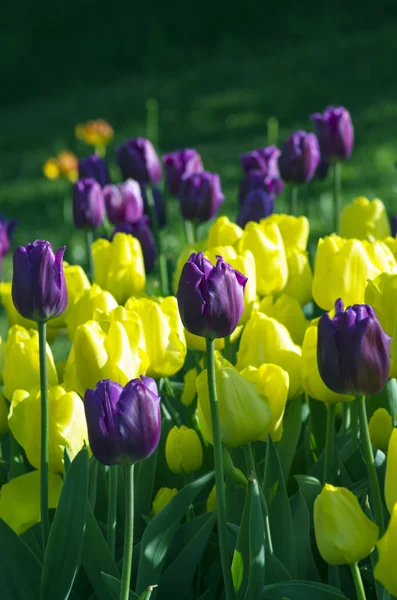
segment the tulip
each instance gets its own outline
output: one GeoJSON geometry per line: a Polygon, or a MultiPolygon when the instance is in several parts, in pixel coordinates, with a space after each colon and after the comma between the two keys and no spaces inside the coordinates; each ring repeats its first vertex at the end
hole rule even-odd
{"type": "Polygon", "coordinates": [[[284,293],[276,299],[272,296],[264,297],[259,306],[259,311],[275,319],[285,326],[288,330],[294,343],[298,345],[302,345],[305,332],[308,326],[308,322],[298,301],[294,298],[284,293]]]}
{"type": "Polygon", "coordinates": [[[216,246],[232,246],[238,242],[243,233],[242,229],[236,224],[230,221],[228,217],[222,216],[217,218],[211,226],[208,233],[207,247],[212,248],[216,246]]]}
{"type": "Polygon", "coordinates": [[[168,434],[165,449],[165,454],[168,467],[175,474],[187,475],[201,468],[203,457],[203,453],[200,438],[195,430],[183,425],[179,428],[175,425],[168,434]]]}
{"type": "Polygon", "coordinates": [[[314,123],[318,139],[322,157],[325,161],[330,162],[344,161],[349,158],[352,152],[354,139],[354,131],[349,111],[342,107],[334,107],[330,106],[325,109],[324,113],[317,113],[310,115],[314,123]]]}
{"type": "MultiPolygon", "coordinates": [[[[0,518],[4,520],[18,535],[22,535],[34,525],[40,522],[40,472],[36,470],[19,476],[4,484],[1,489],[0,504],[0,518]]],[[[49,508],[54,509],[57,507],[62,487],[62,479],[60,475],[50,472],[48,480],[48,504],[49,508]]]]}
{"type": "Polygon", "coordinates": [[[187,330],[193,334],[213,339],[230,335],[235,330],[244,310],[244,289],[248,279],[242,274],[234,269],[219,256],[215,267],[201,252],[197,254],[192,254],[182,270],[177,293],[178,306],[182,321],[187,330]]]}
{"type": "Polygon", "coordinates": [[[2,216],[0,213],[0,270],[1,268],[1,262],[4,256],[10,251],[12,238],[17,222],[15,219],[7,221],[3,214],[2,216]]]}
{"type": "MultiPolygon", "coordinates": [[[[157,188],[153,187],[151,190],[152,197],[154,204],[154,215],[157,221],[157,224],[160,229],[165,227],[167,221],[166,204],[165,197],[161,190],[157,188]]],[[[152,222],[152,218],[153,212],[149,206],[148,193],[144,186],[141,186],[141,191],[144,204],[144,212],[149,218],[150,226],[153,230],[156,225],[152,222]]]]}
{"type": "Polygon", "coordinates": [[[281,176],[283,180],[289,183],[296,184],[304,183],[310,181],[313,177],[320,161],[320,151],[317,138],[314,134],[298,130],[287,139],[283,146],[278,162],[281,176]]]}
{"type": "MultiPolygon", "coordinates": [[[[72,461],[87,440],[87,427],[84,412],[84,407],[80,397],[74,392],[66,392],[62,386],[55,386],[49,389],[48,397],[49,401],[49,470],[63,474],[64,468],[64,452],[66,447],[72,461]]],[[[20,389],[14,392],[8,418],[10,430],[17,441],[24,449],[29,462],[36,468],[40,468],[40,394],[20,389]]]]}
{"type": "Polygon", "coordinates": [[[270,188],[275,194],[280,194],[284,188],[284,184],[282,180],[265,176],[260,170],[252,170],[247,173],[240,183],[239,190],[239,205],[242,206],[245,202],[248,195],[251,191],[262,190],[268,193],[270,188]]]}
{"type": "Polygon", "coordinates": [[[368,305],[355,305],[344,310],[344,303],[340,299],[335,302],[335,315],[332,320],[326,312],[321,318],[318,327],[318,337],[317,356],[319,371],[324,383],[336,393],[363,396],[377,393],[382,390],[387,381],[390,367],[390,337],[385,334],[372,308],[368,305]]]}
{"type": "Polygon", "coordinates": [[[127,383],[124,388],[120,385],[109,380],[101,380],[94,389],[87,389],[84,398],[84,405],[87,422],[89,440],[92,451],[97,460],[106,465],[127,464],[131,465],[150,456],[156,449],[160,439],[161,425],[160,399],[155,381],[149,377],[141,376],[141,379],[134,379],[127,383]]]}
{"type": "Polygon", "coordinates": [[[217,504],[216,499],[216,486],[214,485],[211,490],[207,498],[206,505],[206,511],[209,512],[214,512],[216,509],[217,504]]]}
{"type": "Polygon", "coordinates": [[[346,240],[333,234],[319,240],[314,267],[313,286],[313,297],[318,306],[325,310],[331,310],[336,297],[341,297],[346,304],[364,303],[365,290],[368,280],[374,279],[383,272],[392,273],[397,273],[397,264],[392,254],[385,244],[381,242],[373,242],[354,240],[346,240]]]}
{"type": "Polygon", "coordinates": [[[345,488],[325,484],[321,492],[317,497],[314,504],[314,528],[317,545],[323,560],[332,565],[353,564],[368,556],[372,551],[378,538],[378,528],[363,512],[355,495],[345,488]]]}
{"type": "Polygon", "coordinates": [[[367,240],[371,242],[385,238],[391,234],[390,226],[386,210],[382,201],[378,199],[370,201],[365,197],[359,197],[354,200],[352,204],[345,206],[341,214],[339,228],[341,236],[348,238],[355,238],[361,240],[367,240]]]}
{"type": "Polygon", "coordinates": [[[152,507],[152,511],[155,516],[178,494],[178,490],[174,488],[172,489],[165,487],[161,487],[158,491],[153,501],[152,507]]]}
{"type": "Polygon", "coordinates": [[[304,306],[312,300],[312,291],[313,275],[307,251],[302,251],[297,248],[286,248],[286,254],[288,270],[288,277],[287,282],[283,290],[283,293],[295,298],[301,306],[304,306]]]}
{"type": "Polygon", "coordinates": [[[378,541],[377,546],[378,554],[379,558],[374,570],[374,578],[381,583],[392,596],[397,596],[397,575],[395,567],[395,559],[397,551],[397,503],[391,508],[391,516],[385,535],[378,541]]]}
{"type": "Polygon", "coordinates": [[[190,369],[184,374],[183,383],[183,389],[180,400],[186,406],[191,406],[197,394],[196,383],[197,374],[197,370],[194,366],[194,368],[190,369]]]}
{"type": "Polygon", "coordinates": [[[0,394],[0,436],[2,436],[7,433],[8,429],[8,415],[9,409],[8,404],[3,394],[0,394]]]}
{"type": "Polygon", "coordinates": [[[198,152],[193,149],[184,149],[179,151],[175,151],[164,155],[163,160],[165,167],[165,174],[168,191],[171,196],[178,196],[183,176],[187,176],[199,172],[203,171],[203,166],[201,158],[198,152]]]}
{"type": "Polygon", "coordinates": [[[121,223],[116,226],[112,234],[111,241],[117,233],[124,233],[129,234],[138,239],[143,254],[145,270],[146,274],[149,274],[153,269],[157,256],[157,250],[155,240],[149,224],[149,219],[145,214],[140,220],[133,224],[127,223],[121,223]]]}
{"type": "Polygon", "coordinates": [[[75,134],[77,138],[85,142],[86,144],[91,145],[97,148],[104,148],[110,143],[114,136],[114,130],[108,122],[102,119],[97,119],[95,120],[90,120],[82,124],[78,124],[75,129],[75,134]]]}
{"type": "Polygon", "coordinates": [[[80,296],[76,302],[71,308],[68,314],[67,321],[67,326],[69,337],[73,340],[75,332],[78,326],[83,324],[93,319],[96,310],[98,309],[107,313],[117,307],[118,305],[112,294],[100,288],[97,284],[93,284],[90,288],[84,291],[80,296]]]}
{"type": "Polygon", "coordinates": [[[260,171],[265,177],[269,177],[275,179],[280,177],[278,165],[278,159],[281,153],[279,149],[276,146],[272,145],[267,147],[254,150],[240,155],[240,162],[245,172],[248,173],[251,171],[260,171]]]}
{"type": "Polygon", "coordinates": [[[78,160],[75,154],[68,150],[63,150],[55,157],[50,158],[43,164],[43,174],[49,179],[57,179],[61,177],[66,177],[70,182],[75,182],[78,177],[78,160]]]}
{"type": "Polygon", "coordinates": [[[126,140],[123,144],[116,149],[118,162],[120,168],[124,179],[132,178],[142,185],[155,184],[160,182],[162,175],[161,163],[151,142],[147,139],[138,137],[140,138],[126,140]]]}
{"type": "Polygon", "coordinates": [[[240,227],[244,228],[249,221],[258,222],[262,219],[272,214],[274,209],[275,193],[269,190],[268,192],[262,190],[254,190],[249,192],[240,210],[238,217],[237,222],[240,227]]]}
{"type": "Polygon", "coordinates": [[[397,274],[382,273],[373,280],[368,281],[365,293],[365,299],[366,303],[370,304],[376,312],[380,323],[385,332],[389,335],[393,335],[395,324],[397,320],[397,274]]]}
{"type": "MultiPolygon", "coordinates": [[[[29,332],[21,326],[15,325],[9,331],[7,341],[4,346],[4,361],[3,374],[4,386],[3,393],[10,402],[16,389],[23,389],[31,392],[39,390],[40,385],[39,348],[38,331],[32,331],[29,332]]],[[[46,348],[48,377],[49,385],[57,385],[58,379],[54,361],[51,350],[47,343],[46,348]]]]}
{"type": "Polygon", "coordinates": [[[397,215],[395,216],[393,216],[391,220],[391,236],[394,238],[396,238],[397,232],[397,215]]]}
{"type": "Polygon", "coordinates": [[[260,224],[266,226],[264,225],[274,224],[278,226],[283,241],[286,249],[297,249],[306,252],[310,229],[309,220],[304,216],[297,217],[291,215],[275,213],[265,219],[260,224]]]}
{"type": "Polygon", "coordinates": [[[100,184],[93,179],[85,178],[77,181],[73,187],[73,217],[75,226],[79,228],[96,228],[101,226],[105,215],[105,209],[103,193],[100,184]]]}
{"type": "Polygon", "coordinates": [[[84,159],[80,159],[78,165],[78,173],[79,179],[88,178],[93,179],[99,183],[103,187],[110,183],[110,179],[107,164],[104,158],[102,158],[96,154],[94,154],[84,159]]]}
{"type": "Polygon", "coordinates": [[[378,408],[373,414],[368,424],[372,446],[384,452],[386,452],[393,429],[393,421],[391,416],[385,408],[378,408]]]}
{"type": "Polygon", "coordinates": [[[112,224],[116,225],[120,223],[135,223],[142,218],[144,208],[141,188],[138,182],[128,178],[125,182],[118,185],[108,185],[104,187],[103,191],[108,219],[112,224]]]}
{"type": "Polygon", "coordinates": [[[182,215],[184,219],[199,222],[206,222],[215,216],[224,200],[224,196],[221,190],[219,175],[210,173],[207,170],[202,172],[185,175],[182,179],[178,196],[182,215]]]}
{"type": "Polygon", "coordinates": [[[102,288],[107,290],[112,293],[117,302],[121,304],[129,297],[133,295],[140,294],[144,291],[145,283],[145,273],[143,257],[141,247],[139,241],[131,236],[121,233],[117,233],[111,242],[104,239],[97,239],[92,246],[92,250],[95,269],[94,274],[94,281],[102,288]]]}
{"type": "MultiPolygon", "coordinates": [[[[385,499],[388,510],[392,516],[393,508],[397,502],[397,483],[395,473],[396,473],[397,459],[397,430],[391,426],[391,431],[388,443],[387,454],[385,484],[385,499]]],[[[390,433],[390,421],[388,421],[386,427],[390,433]]]]}

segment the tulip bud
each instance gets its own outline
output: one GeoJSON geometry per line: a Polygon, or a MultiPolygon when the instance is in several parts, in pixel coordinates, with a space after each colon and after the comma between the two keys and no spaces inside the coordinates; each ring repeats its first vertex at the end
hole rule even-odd
{"type": "Polygon", "coordinates": [[[153,269],[157,256],[157,250],[154,237],[151,229],[150,228],[148,216],[144,215],[140,220],[132,224],[130,223],[119,223],[115,228],[112,234],[111,239],[112,241],[116,233],[124,233],[129,234],[136,238],[140,243],[143,255],[146,274],[149,274],[153,269]]]}
{"type": "Polygon", "coordinates": [[[396,477],[397,459],[397,429],[393,428],[389,439],[387,457],[386,465],[385,488],[385,500],[389,513],[392,514],[394,505],[397,503],[397,481],[396,477]]]}
{"type": "Polygon", "coordinates": [[[140,379],[133,379],[123,387],[116,383],[109,380],[101,380],[94,389],[87,389],[84,398],[84,404],[91,450],[98,461],[106,465],[125,464],[131,464],[147,458],[156,450],[160,438],[161,426],[160,399],[155,381],[142,375],[140,379]]]}
{"type": "Polygon", "coordinates": [[[246,173],[245,177],[241,180],[239,188],[239,196],[238,196],[240,207],[244,204],[247,197],[250,192],[260,190],[267,192],[271,189],[276,194],[280,194],[285,186],[281,178],[272,178],[264,175],[262,171],[257,170],[253,170],[246,173]]]}
{"type": "Polygon", "coordinates": [[[290,136],[284,144],[278,162],[280,172],[282,179],[289,183],[298,184],[310,181],[313,177],[320,161],[320,151],[317,138],[314,134],[299,130],[290,136]]]}
{"type": "Polygon", "coordinates": [[[215,267],[201,252],[197,254],[192,254],[182,270],[177,293],[178,306],[182,321],[186,329],[193,334],[210,338],[216,338],[228,336],[234,331],[244,310],[244,289],[248,279],[242,274],[234,269],[219,256],[215,267]]]}
{"type": "Polygon", "coordinates": [[[85,178],[77,181],[73,187],[73,217],[75,226],[79,228],[97,228],[102,224],[105,214],[105,207],[101,185],[93,179],[85,178]]]}
{"type": "Polygon", "coordinates": [[[241,237],[243,233],[242,229],[236,224],[230,221],[228,217],[222,216],[216,219],[209,229],[208,236],[207,247],[212,248],[216,246],[233,246],[241,237]]]}
{"type": "Polygon", "coordinates": [[[153,501],[152,507],[152,511],[155,516],[178,494],[178,490],[174,488],[172,489],[165,487],[161,487],[158,491],[153,501]]]}
{"type": "Polygon", "coordinates": [[[254,190],[249,192],[240,210],[237,221],[238,225],[243,229],[249,221],[258,222],[262,219],[269,216],[273,213],[274,207],[275,196],[274,192],[270,190],[267,192],[263,190],[254,190]]]}
{"type": "Polygon", "coordinates": [[[182,425],[180,428],[174,426],[170,431],[167,437],[165,449],[165,454],[168,467],[175,474],[187,475],[201,468],[203,457],[203,453],[200,438],[195,430],[182,425]]]}
{"type": "Polygon", "coordinates": [[[186,406],[191,406],[197,394],[196,384],[197,374],[197,370],[194,366],[194,368],[190,369],[185,373],[183,383],[183,389],[180,400],[186,406]]]}
{"type": "Polygon", "coordinates": [[[168,191],[171,196],[177,197],[180,189],[182,178],[184,176],[203,171],[203,166],[201,158],[198,152],[193,149],[184,149],[179,151],[175,151],[164,155],[163,160],[165,167],[165,174],[168,191]]]}
{"type": "Polygon", "coordinates": [[[19,247],[14,254],[12,296],[16,309],[25,318],[37,321],[47,321],[61,315],[67,307],[68,298],[63,268],[63,255],[65,251],[65,245],[54,254],[51,244],[47,241],[38,240],[29,245],[19,247]]]}
{"type": "Polygon", "coordinates": [[[108,219],[112,224],[116,225],[120,223],[134,223],[138,221],[142,218],[144,209],[141,188],[138,182],[128,178],[125,182],[118,185],[108,185],[104,187],[103,191],[108,219]]]}
{"type": "Polygon", "coordinates": [[[339,227],[340,235],[346,238],[355,238],[361,240],[367,240],[371,242],[385,238],[391,234],[390,226],[386,210],[382,201],[378,199],[370,201],[365,197],[359,197],[354,200],[352,204],[346,205],[341,213],[339,227]]]}
{"type": "Polygon", "coordinates": [[[78,124],[75,129],[75,134],[77,138],[85,142],[86,144],[94,146],[98,148],[105,148],[110,142],[114,135],[114,130],[108,122],[102,119],[96,119],[94,120],[89,120],[82,124],[78,124]]]}
{"type": "Polygon", "coordinates": [[[281,153],[279,149],[276,146],[272,145],[267,147],[257,149],[240,155],[240,162],[245,173],[249,173],[251,171],[260,171],[265,177],[269,177],[273,179],[280,178],[280,175],[278,165],[278,159],[281,153]]]}
{"type": "Polygon", "coordinates": [[[207,498],[206,505],[206,511],[209,512],[214,512],[216,509],[217,504],[216,501],[216,488],[215,484],[214,484],[207,498]]]}
{"type": "Polygon", "coordinates": [[[161,180],[162,174],[161,162],[158,157],[155,149],[151,142],[147,139],[138,137],[140,138],[126,140],[123,144],[116,149],[118,162],[120,168],[124,179],[132,178],[142,185],[157,184],[161,180]]]}
{"type": "Polygon", "coordinates": [[[368,556],[372,551],[378,538],[378,528],[363,512],[355,495],[344,487],[335,487],[326,483],[321,492],[317,497],[314,504],[314,528],[317,545],[323,560],[332,565],[353,564],[368,556]]]}
{"type": "Polygon", "coordinates": [[[79,179],[88,178],[94,179],[96,181],[103,187],[110,183],[110,179],[107,164],[104,158],[99,157],[96,153],[86,158],[79,160],[78,167],[78,173],[79,179]]]}
{"type": "Polygon", "coordinates": [[[215,216],[224,200],[224,196],[221,190],[219,175],[210,173],[207,170],[202,172],[185,175],[182,179],[178,196],[182,215],[184,219],[199,222],[206,222],[215,216]]]}
{"type": "Polygon", "coordinates": [[[370,395],[380,392],[386,383],[388,378],[390,367],[390,337],[385,334],[372,308],[368,305],[355,305],[344,310],[344,303],[340,299],[335,302],[335,317],[331,320],[328,313],[324,313],[319,322],[318,333],[317,360],[320,374],[325,384],[334,391],[341,394],[364,395],[370,395]]]}
{"type": "Polygon", "coordinates": [[[325,161],[332,162],[343,161],[349,158],[352,152],[354,139],[354,131],[349,111],[342,107],[334,107],[330,106],[325,109],[324,113],[317,113],[310,115],[313,121],[315,126],[322,157],[325,161]]]}
{"type": "Polygon", "coordinates": [[[378,563],[375,565],[374,574],[375,579],[381,583],[392,596],[397,596],[397,572],[395,566],[395,558],[397,554],[397,502],[391,509],[391,517],[386,532],[377,544],[378,556],[378,563]]]}
{"type": "Polygon", "coordinates": [[[393,429],[393,424],[392,417],[385,408],[378,408],[373,414],[368,425],[370,436],[372,446],[384,452],[386,452],[393,429]]]}

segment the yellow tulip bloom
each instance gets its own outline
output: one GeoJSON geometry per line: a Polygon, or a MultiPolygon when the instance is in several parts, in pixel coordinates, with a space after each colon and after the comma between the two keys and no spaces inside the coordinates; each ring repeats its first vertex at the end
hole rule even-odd
{"type": "Polygon", "coordinates": [[[175,497],[178,492],[178,490],[174,488],[172,489],[165,487],[159,489],[153,501],[152,507],[152,511],[155,516],[170,502],[173,497],[175,497]]]}
{"type": "Polygon", "coordinates": [[[368,424],[372,446],[384,452],[386,452],[393,429],[393,424],[392,417],[385,408],[378,408],[373,414],[368,424]]]}
{"type": "Polygon", "coordinates": [[[365,302],[373,307],[381,325],[385,332],[389,335],[393,335],[395,325],[397,321],[397,274],[382,273],[373,280],[368,281],[365,293],[365,302]]]}
{"type": "Polygon", "coordinates": [[[184,385],[183,390],[181,396],[181,402],[186,406],[190,406],[193,402],[195,398],[197,393],[196,384],[197,372],[196,368],[192,368],[187,371],[184,376],[184,385]]]}
{"type": "Polygon", "coordinates": [[[263,298],[259,305],[259,311],[275,319],[284,325],[288,330],[294,343],[298,345],[302,345],[304,335],[309,323],[305,316],[299,303],[295,298],[284,293],[276,299],[272,296],[268,296],[263,298]]]}
{"type": "Polygon", "coordinates": [[[355,199],[352,204],[347,205],[344,207],[340,216],[339,228],[339,232],[342,237],[349,238],[354,238],[360,240],[367,240],[371,242],[382,239],[390,235],[390,225],[385,207],[382,201],[378,199],[371,201],[362,196],[355,199]]]}
{"type": "Polygon", "coordinates": [[[9,408],[8,404],[3,395],[3,394],[0,393],[0,436],[4,435],[8,430],[8,418],[9,408]]]}
{"type": "Polygon", "coordinates": [[[296,248],[302,251],[306,251],[310,228],[309,220],[304,216],[297,217],[285,214],[275,213],[260,221],[261,223],[276,224],[279,228],[286,249],[289,248],[296,248]]]}
{"type": "Polygon", "coordinates": [[[391,511],[391,517],[386,531],[382,538],[378,541],[377,546],[379,558],[374,570],[374,578],[381,583],[392,596],[397,596],[397,571],[395,567],[395,559],[397,555],[397,504],[394,504],[391,511]]]}
{"type": "Polygon", "coordinates": [[[312,300],[312,289],[313,275],[309,260],[308,253],[297,248],[286,248],[286,253],[288,269],[288,280],[282,292],[297,299],[301,306],[303,306],[312,300]]]}
{"type": "Polygon", "coordinates": [[[92,286],[83,292],[73,306],[69,309],[66,321],[69,336],[72,341],[77,327],[93,319],[96,309],[100,310],[107,313],[116,308],[118,305],[115,299],[110,292],[101,289],[98,284],[93,284],[92,286]]]}
{"type": "Polygon", "coordinates": [[[397,480],[396,476],[397,462],[397,429],[393,428],[389,439],[387,457],[386,465],[385,488],[385,500],[389,513],[392,514],[393,508],[397,502],[397,480]]]}
{"type": "Polygon", "coordinates": [[[215,220],[209,230],[208,234],[207,247],[210,248],[217,246],[232,246],[237,243],[243,234],[243,230],[235,223],[231,222],[227,216],[221,216],[215,220]]]}
{"type": "Polygon", "coordinates": [[[202,445],[199,436],[195,430],[182,425],[181,427],[174,426],[169,432],[166,441],[165,450],[165,454],[168,467],[173,473],[178,474],[187,475],[201,468],[203,457],[202,445]]]}

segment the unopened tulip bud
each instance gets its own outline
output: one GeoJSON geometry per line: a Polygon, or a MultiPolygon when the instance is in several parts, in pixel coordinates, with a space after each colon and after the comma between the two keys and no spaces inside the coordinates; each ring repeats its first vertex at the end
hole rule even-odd
{"type": "Polygon", "coordinates": [[[354,130],[349,111],[342,107],[333,107],[331,106],[325,109],[324,113],[317,113],[310,115],[314,123],[319,143],[322,158],[328,162],[343,161],[349,158],[352,152],[354,139],[354,130]]]}
{"type": "Polygon", "coordinates": [[[85,178],[77,181],[73,187],[73,217],[75,226],[79,228],[97,228],[102,224],[105,214],[105,206],[101,185],[93,179],[85,178]]]}
{"type": "Polygon", "coordinates": [[[287,139],[283,146],[281,154],[278,163],[282,179],[288,183],[297,184],[304,183],[310,181],[313,177],[320,161],[320,151],[317,138],[314,134],[298,130],[287,139]]]}
{"type": "Polygon", "coordinates": [[[378,408],[373,414],[368,425],[372,446],[384,452],[386,452],[393,429],[393,424],[392,417],[385,408],[378,408]]]}
{"type": "Polygon", "coordinates": [[[142,138],[126,140],[123,144],[117,148],[118,163],[120,167],[124,179],[132,178],[142,185],[157,184],[161,180],[162,172],[161,163],[158,157],[155,149],[153,145],[148,139],[142,138]]]}
{"type": "Polygon", "coordinates": [[[199,469],[202,465],[203,457],[202,445],[199,436],[195,430],[182,425],[180,428],[174,426],[170,431],[167,437],[165,449],[166,460],[169,468],[173,473],[187,475],[199,469]]]}
{"type": "Polygon", "coordinates": [[[210,173],[206,171],[185,175],[182,180],[178,196],[182,215],[184,219],[199,222],[206,222],[215,216],[224,200],[224,196],[221,190],[221,185],[219,175],[210,173]]]}
{"type": "Polygon", "coordinates": [[[201,158],[199,154],[196,150],[190,148],[169,153],[163,156],[163,160],[165,167],[165,176],[169,194],[173,196],[178,196],[179,190],[181,185],[182,177],[194,173],[203,171],[203,166],[201,158]]]}
{"type": "Polygon", "coordinates": [[[110,183],[109,173],[107,164],[104,158],[102,158],[96,154],[94,154],[86,158],[79,160],[78,167],[78,175],[80,179],[85,178],[89,178],[93,179],[99,183],[103,187],[110,183]]]}
{"type": "Polygon", "coordinates": [[[172,489],[165,487],[159,489],[153,501],[152,508],[153,515],[157,515],[177,494],[178,490],[174,488],[172,489]]]}

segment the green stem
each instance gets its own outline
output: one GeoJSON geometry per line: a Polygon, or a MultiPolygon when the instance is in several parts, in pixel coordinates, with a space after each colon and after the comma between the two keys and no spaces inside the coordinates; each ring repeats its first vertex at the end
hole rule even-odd
{"type": "Polygon", "coordinates": [[[195,232],[194,227],[192,221],[184,220],[184,226],[186,243],[189,245],[193,245],[195,242],[195,232]]]}
{"type": "Polygon", "coordinates": [[[40,373],[41,401],[41,430],[40,463],[40,475],[41,479],[40,488],[40,503],[41,525],[43,549],[45,550],[47,544],[49,532],[48,497],[48,473],[49,469],[48,465],[49,425],[48,390],[47,355],[46,354],[46,322],[38,321],[39,345],[40,373]]]}
{"type": "Polygon", "coordinates": [[[290,185],[289,190],[289,214],[293,216],[296,216],[298,211],[298,186],[296,185],[290,185]]]}
{"type": "Polygon", "coordinates": [[[359,424],[359,422],[356,402],[352,401],[351,404],[351,425],[352,447],[352,452],[356,451],[358,447],[359,424]]]}
{"type": "Polygon", "coordinates": [[[125,491],[125,528],[124,543],[123,560],[121,584],[119,600],[129,600],[132,559],[133,552],[134,514],[134,465],[124,465],[125,491]]]}
{"type": "Polygon", "coordinates": [[[342,405],[342,422],[341,433],[343,434],[348,432],[350,427],[351,419],[350,403],[348,402],[343,402],[342,405]]]}
{"type": "Polygon", "coordinates": [[[114,559],[115,555],[116,530],[117,522],[117,491],[118,487],[117,482],[118,466],[111,466],[109,470],[109,478],[108,501],[107,526],[107,543],[114,559]]]}
{"type": "Polygon", "coordinates": [[[341,209],[341,185],[342,167],[342,163],[337,162],[333,164],[333,185],[334,207],[334,232],[338,233],[339,228],[339,224],[341,209]]]}
{"type": "Polygon", "coordinates": [[[163,252],[161,236],[156,213],[152,187],[147,186],[145,190],[147,199],[147,202],[151,224],[153,234],[158,252],[161,290],[164,296],[169,296],[169,287],[167,263],[165,254],[163,252]]]}
{"type": "MultiPolygon", "coordinates": [[[[268,509],[266,500],[265,495],[263,489],[261,485],[259,485],[261,504],[264,517],[265,529],[266,540],[270,553],[273,554],[273,548],[269,517],[268,509]]],[[[251,442],[244,447],[246,458],[248,472],[249,471],[253,472],[256,480],[259,481],[257,475],[255,462],[253,454],[251,442]]]]}
{"type": "Polygon", "coordinates": [[[370,438],[366,409],[365,396],[357,396],[355,401],[356,403],[360,427],[360,435],[370,488],[372,498],[374,519],[379,528],[379,532],[380,538],[384,533],[384,526],[383,509],[379,482],[376,470],[373,451],[370,438]]]}
{"type": "Polygon", "coordinates": [[[220,422],[216,384],[214,352],[215,346],[214,340],[206,338],[206,345],[207,369],[208,386],[211,414],[211,420],[213,440],[216,490],[217,502],[217,516],[219,544],[226,600],[232,600],[234,597],[234,589],[231,575],[230,560],[228,549],[228,539],[226,513],[226,503],[224,481],[224,474],[222,454],[222,446],[220,422]]]}
{"type": "Polygon", "coordinates": [[[351,564],[349,565],[350,567],[354,583],[357,597],[357,600],[366,600],[366,596],[360,572],[357,561],[356,563],[351,564]]]}
{"type": "Polygon", "coordinates": [[[334,448],[335,426],[335,420],[336,404],[327,404],[327,415],[326,438],[325,456],[324,471],[324,483],[332,483],[333,455],[334,448]]]}
{"type": "Polygon", "coordinates": [[[85,234],[86,240],[86,248],[88,271],[88,277],[91,283],[93,283],[94,273],[94,265],[92,253],[93,233],[93,231],[89,229],[86,229],[86,236],[85,234]]]}

